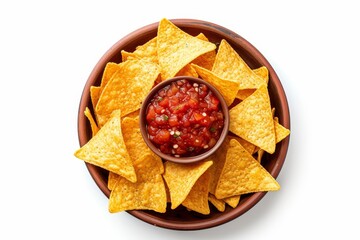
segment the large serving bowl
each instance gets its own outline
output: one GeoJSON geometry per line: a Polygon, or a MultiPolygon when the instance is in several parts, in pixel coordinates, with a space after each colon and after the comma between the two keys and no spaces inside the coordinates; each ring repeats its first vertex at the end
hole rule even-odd
{"type": "MultiPolygon", "coordinates": [[[[290,129],[290,118],[287,100],[283,87],[278,77],[273,68],[263,55],[250,43],[238,34],[228,29],[213,23],[199,20],[189,19],[173,19],[172,22],[187,33],[195,36],[202,32],[210,41],[218,45],[222,39],[227,40],[229,44],[233,47],[251,68],[254,69],[262,66],[266,66],[269,72],[269,79],[268,88],[272,106],[276,108],[276,115],[283,126],[290,129]]],[[[265,196],[266,192],[259,192],[242,195],[238,206],[234,208],[227,206],[224,212],[220,212],[211,206],[211,213],[208,215],[203,215],[188,211],[185,207],[180,206],[172,211],[169,206],[167,213],[159,213],[152,211],[137,210],[127,211],[130,214],[139,219],[155,226],[172,229],[183,230],[193,230],[204,229],[220,225],[230,221],[240,216],[253,207],[265,196]]],[[[81,97],[78,115],[78,133],[80,146],[82,146],[90,140],[92,135],[90,125],[87,119],[83,113],[86,107],[92,108],[90,93],[90,86],[99,86],[101,80],[104,68],[108,62],[121,62],[121,50],[125,50],[131,52],[135,50],[136,46],[143,44],[157,35],[157,31],[158,23],[153,23],[137,30],[129,34],[114,44],[103,56],[96,65],[90,75],[86,83],[81,97]]],[[[275,178],[278,176],[284,163],[286,156],[290,138],[288,137],[277,144],[275,153],[270,155],[265,153],[262,160],[262,164],[269,173],[275,178]]],[[[86,163],[86,165],[93,179],[102,192],[108,197],[110,196],[110,191],[107,186],[108,172],[96,166],[86,163]]]]}

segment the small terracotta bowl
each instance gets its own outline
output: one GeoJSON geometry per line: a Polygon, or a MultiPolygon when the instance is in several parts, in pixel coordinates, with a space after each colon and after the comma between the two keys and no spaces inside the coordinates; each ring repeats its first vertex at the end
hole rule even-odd
{"type": "MultiPolygon", "coordinates": [[[[252,44],[236,33],[228,29],[213,23],[201,20],[187,19],[173,19],[172,22],[186,32],[194,36],[203,33],[212,42],[218,45],[222,39],[225,39],[240,55],[249,66],[250,68],[254,69],[262,66],[266,66],[269,72],[269,78],[268,87],[271,103],[276,110],[276,115],[283,126],[290,129],[290,115],[286,95],[279,78],[271,65],[267,60],[252,44]]],[[[211,213],[207,215],[198,214],[181,206],[173,210],[168,207],[166,213],[158,213],[153,211],[137,210],[128,211],[128,213],[141,220],[152,225],[165,228],[179,230],[196,230],[209,228],[221,225],[237,218],[245,213],[253,207],[265,196],[266,192],[258,192],[256,193],[246,194],[242,195],[238,206],[234,208],[227,206],[224,212],[219,212],[210,204],[211,213]]],[[[85,107],[89,107],[93,111],[90,95],[90,86],[99,86],[105,66],[109,62],[121,62],[121,50],[132,52],[137,46],[145,43],[157,35],[158,22],[143,27],[129,34],[114,44],[103,56],[95,66],[88,79],[84,87],[80,102],[78,114],[78,133],[80,146],[84,145],[91,139],[92,135],[90,124],[84,114],[85,107]]],[[[279,175],[285,160],[289,144],[290,138],[288,137],[276,145],[276,152],[270,155],[265,153],[262,159],[262,166],[275,178],[279,175]]],[[[102,168],[86,163],[88,169],[90,174],[101,191],[108,197],[110,196],[110,191],[107,186],[108,172],[102,168]]]]}
{"type": "Polygon", "coordinates": [[[179,76],[167,80],[160,83],[155,86],[149,93],[143,102],[140,111],[140,127],[141,133],[145,142],[153,152],[159,156],[164,160],[179,163],[192,163],[197,162],[203,160],[208,157],[212,154],[220,147],[228,133],[229,125],[229,114],[227,105],[223,97],[217,89],[210,84],[205,81],[201,79],[187,76],[179,76]],[[166,86],[172,83],[183,79],[193,83],[203,84],[207,86],[213,93],[220,102],[221,110],[223,114],[224,118],[224,126],[220,136],[216,143],[212,148],[205,152],[201,154],[195,156],[185,157],[177,157],[163,153],[157,148],[149,138],[147,130],[146,116],[147,112],[148,106],[155,95],[157,93],[166,86]]]}

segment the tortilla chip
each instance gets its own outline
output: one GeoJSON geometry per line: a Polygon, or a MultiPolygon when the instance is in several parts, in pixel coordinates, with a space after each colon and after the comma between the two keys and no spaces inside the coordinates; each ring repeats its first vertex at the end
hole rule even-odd
{"type": "Polygon", "coordinates": [[[95,109],[97,103],[100,97],[102,90],[103,89],[99,86],[91,86],[90,89],[90,95],[93,108],[95,109]]]}
{"type": "Polygon", "coordinates": [[[122,62],[124,62],[128,60],[131,60],[138,59],[136,55],[134,53],[123,50],[121,50],[122,62]]]}
{"type": "Polygon", "coordinates": [[[229,136],[230,139],[235,139],[251,154],[253,154],[255,150],[256,146],[253,144],[237,136],[229,136]]]}
{"type": "Polygon", "coordinates": [[[203,161],[198,163],[186,164],[181,164],[170,162],[165,162],[164,167],[165,165],[165,172],[163,176],[167,185],[169,189],[171,201],[171,209],[177,208],[185,199],[188,195],[192,188],[196,182],[205,171],[212,165],[213,161],[203,161]]]}
{"type": "Polygon", "coordinates": [[[240,200],[240,195],[235,195],[237,196],[234,196],[222,199],[225,201],[225,202],[233,208],[234,208],[239,204],[240,200]]]}
{"type": "Polygon", "coordinates": [[[269,72],[266,66],[261,66],[261,67],[254,69],[253,70],[254,73],[260,77],[267,83],[268,83],[269,79],[269,72]]]}
{"type": "Polygon", "coordinates": [[[195,69],[189,64],[186,65],[186,66],[179,71],[176,75],[177,76],[188,76],[197,78],[198,76],[198,75],[195,69]]]}
{"type": "Polygon", "coordinates": [[[108,179],[108,181],[107,186],[109,190],[113,190],[116,185],[117,182],[120,177],[118,174],[111,172],[109,172],[108,179]]]}
{"type": "Polygon", "coordinates": [[[225,163],[226,158],[226,154],[229,146],[230,140],[229,136],[226,136],[225,140],[224,141],[220,147],[216,150],[214,154],[208,158],[212,160],[213,161],[213,165],[209,168],[210,175],[210,179],[209,192],[213,194],[215,194],[215,190],[223,167],[225,163]]]}
{"type": "MultiPolygon", "coordinates": [[[[268,69],[264,66],[258,68],[253,70],[253,72],[264,80],[264,82],[268,83],[269,78],[269,74],[268,69]]],[[[240,89],[235,97],[241,100],[243,100],[252,94],[256,89],[240,89]]]]}
{"type": "Polygon", "coordinates": [[[256,89],[241,89],[237,92],[236,97],[237,98],[241,100],[247,99],[246,98],[254,93],[256,89]]]}
{"type": "Polygon", "coordinates": [[[185,199],[182,203],[182,205],[191,210],[206,215],[210,213],[210,210],[208,202],[209,187],[210,175],[208,171],[205,171],[195,183],[191,190],[185,199]]]}
{"type": "Polygon", "coordinates": [[[98,124],[102,126],[112,112],[117,109],[121,109],[121,117],[139,109],[142,102],[152,87],[159,74],[159,70],[156,64],[145,60],[129,60],[120,64],[120,68],[112,77],[110,81],[103,90],[95,110],[96,115],[100,116],[98,124]]]}
{"type": "Polygon", "coordinates": [[[154,37],[144,44],[142,45],[137,46],[135,51],[131,53],[127,52],[123,50],[121,52],[122,56],[122,60],[125,61],[129,59],[135,59],[133,58],[142,59],[146,59],[155,63],[158,63],[157,50],[157,37],[154,37]]]}
{"type": "Polygon", "coordinates": [[[281,141],[287,137],[290,133],[290,130],[281,125],[278,121],[278,119],[276,116],[274,119],[274,123],[276,139],[276,143],[280,142],[281,141]]]}
{"type": "MultiPolygon", "coordinates": [[[[191,63],[195,64],[206,69],[211,70],[213,66],[216,56],[216,50],[213,50],[211,51],[201,55],[192,61],[191,63]]],[[[207,37],[202,33],[201,33],[195,37],[197,37],[197,38],[205,41],[209,41],[207,37]]]]}
{"type": "Polygon", "coordinates": [[[95,109],[101,94],[103,90],[106,85],[110,80],[116,71],[120,68],[118,64],[113,62],[110,62],[106,64],[102,77],[101,81],[100,86],[91,86],[90,89],[90,94],[93,107],[95,109]]]}
{"type": "Polygon", "coordinates": [[[158,59],[161,70],[161,76],[163,80],[173,77],[184,67],[199,56],[203,54],[211,51],[216,49],[216,45],[210,42],[202,40],[196,37],[190,35],[182,30],[166,19],[162,19],[159,23],[158,29],[157,40],[157,49],[158,59]]]}
{"type": "Polygon", "coordinates": [[[89,142],[84,145],[73,154],[78,158],[84,161],[120,175],[132,182],[136,182],[136,176],[134,168],[130,157],[127,151],[123,138],[121,130],[121,126],[120,111],[115,111],[110,119],[98,132],[94,137],[89,140],[89,142]]]}
{"type": "Polygon", "coordinates": [[[262,159],[262,158],[265,152],[263,149],[259,149],[257,152],[257,160],[260,164],[262,159]]]}
{"type": "Polygon", "coordinates": [[[231,46],[227,41],[223,39],[220,44],[218,50],[212,70],[215,74],[222,78],[234,81],[239,84],[239,89],[254,89],[258,88],[262,85],[267,84],[267,82],[252,71],[251,69],[239,55],[231,46]]]}
{"type": "Polygon", "coordinates": [[[215,192],[215,196],[220,199],[248,193],[264,191],[275,191],[280,189],[280,185],[278,183],[265,168],[244,149],[239,142],[232,138],[227,154],[225,164],[223,169],[215,192]]]}
{"type": "Polygon", "coordinates": [[[209,193],[208,199],[212,204],[213,205],[215,206],[218,211],[223,212],[225,211],[225,206],[226,204],[224,200],[218,199],[213,195],[214,194],[209,193]]]}
{"type": "Polygon", "coordinates": [[[92,136],[96,135],[96,134],[99,130],[99,129],[91,113],[89,108],[87,106],[84,112],[85,115],[88,119],[89,120],[92,132],[92,136]]]}
{"type": "Polygon", "coordinates": [[[162,171],[162,162],[159,158],[154,158],[153,155],[148,154],[134,163],[134,166],[138,180],[135,184],[122,177],[119,178],[114,188],[111,192],[109,199],[109,212],[113,213],[122,211],[138,209],[139,210],[153,210],[157,212],[164,213],[167,205],[166,198],[166,192],[164,182],[161,175],[162,171]]]}
{"type": "Polygon", "coordinates": [[[229,130],[240,137],[268,152],[269,153],[274,153],[275,149],[275,132],[271,109],[270,100],[266,86],[264,84],[251,95],[231,109],[229,110],[230,118],[230,123],[229,130]]]}
{"type": "Polygon", "coordinates": [[[194,64],[191,64],[202,79],[207,82],[214,86],[221,94],[229,107],[231,104],[235,99],[236,95],[238,91],[238,84],[235,82],[228,80],[226,80],[216,75],[212,72],[206,69],[194,64]]]}

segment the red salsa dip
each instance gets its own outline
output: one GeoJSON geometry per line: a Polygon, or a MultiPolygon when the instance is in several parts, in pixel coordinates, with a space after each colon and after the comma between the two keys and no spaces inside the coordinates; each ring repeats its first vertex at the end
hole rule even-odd
{"type": "Polygon", "coordinates": [[[146,118],[148,135],[150,140],[162,153],[177,157],[187,157],[199,155],[211,149],[216,143],[220,137],[224,124],[224,117],[219,99],[215,95],[205,84],[195,82],[191,82],[185,79],[181,79],[170,83],[155,94],[147,108],[146,118]]]}

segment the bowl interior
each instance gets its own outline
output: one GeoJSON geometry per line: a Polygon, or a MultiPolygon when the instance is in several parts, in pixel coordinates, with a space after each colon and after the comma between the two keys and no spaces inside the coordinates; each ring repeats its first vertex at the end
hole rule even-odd
{"type": "MultiPolygon", "coordinates": [[[[200,20],[186,19],[173,19],[172,22],[188,33],[195,36],[202,32],[210,41],[218,45],[222,39],[226,39],[240,55],[252,69],[262,66],[266,66],[269,71],[269,81],[268,86],[272,107],[275,107],[279,122],[285,127],[290,129],[290,118],[287,99],[279,78],[270,64],[260,52],[246,40],[234,32],[216,24],[200,20]]],[[[168,209],[167,213],[158,213],[151,211],[134,210],[127,212],[132,215],[148,223],[161,227],[180,230],[192,230],[203,229],[217,226],[232,220],[246,212],[263,198],[266,192],[259,192],[257,193],[242,195],[241,199],[237,207],[233,209],[227,206],[224,212],[218,212],[210,203],[211,213],[207,216],[187,211],[184,207],[180,206],[174,210],[168,209]]],[[[136,46],[143,44],[152,38],[156,36],[158,23],[154,23],[146,26],[131,33],[113,45],[104,55],[95,66],[88,79],[84,88],[80,102],[78,117],[78,131],[80,146],[88,142],[91,137],[91,130],[90,125],[83,113],[86,107],[92,108],[90,96],[90,87],[94,85],[99,86],[103,71],[107,62],[121,62],[120,50],[134,51],[136,46]]],[[[289,143],[290,138],[288,137],[278,144],[274,154],[264,154],[262,164],[273,177],[277,177],[284,163],[289,143]]],[[[96,166],[86,163],[86,166],[97,185],[108,198],[111,192],[107,187],[107,182],[108,172],[96,166]]]]}

